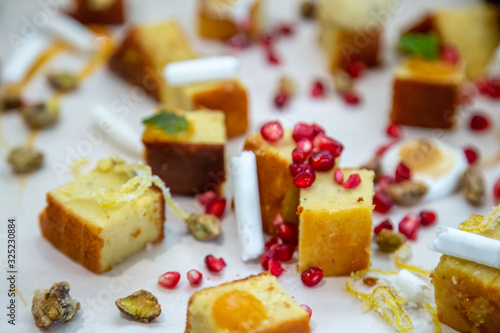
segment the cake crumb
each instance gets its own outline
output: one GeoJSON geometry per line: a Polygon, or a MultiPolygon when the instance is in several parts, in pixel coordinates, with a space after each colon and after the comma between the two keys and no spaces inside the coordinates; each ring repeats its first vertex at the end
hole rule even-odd
{"type": "Polygon", "coordinates": [[[367,277],[363,279],[363,283],[368,286],[370,287],[374,286],[378,282],[378,278],[371,277],[367,277]]]}
{"type": "Polygon", "coordinates": [[[296,213],[296,215],[300,216],[303,211],[303,207],[302,206],[298,206],[296,213]]]}
{"type": "Polygon", "coordinates": [[[364,201],[363,197],[359,197],[357,200],[358,203],[364,202],[364,201]]]}

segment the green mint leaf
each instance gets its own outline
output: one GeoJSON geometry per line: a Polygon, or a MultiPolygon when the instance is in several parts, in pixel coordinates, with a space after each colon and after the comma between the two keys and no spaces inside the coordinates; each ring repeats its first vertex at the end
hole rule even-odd
{"type": "Polygon", "coordinates": [[[399,42],[399,46],[402,51],[409,54],[419,56],[428,59],[439,59],[439,41],[438,36],[434,33],[421,34],[411,33],[407,33],[400,36],[399,42]]]}
{"type": "Polygon", "coordinates": [[[154,125],[166,132],[173,135],[177,135],[179,133],[187,131],[189,124],[186,117],[180,116],[175,113],[165,110],[161,110],[160,112],[149,118],[144,119],[143,123],[147,125],[154,125]]]}

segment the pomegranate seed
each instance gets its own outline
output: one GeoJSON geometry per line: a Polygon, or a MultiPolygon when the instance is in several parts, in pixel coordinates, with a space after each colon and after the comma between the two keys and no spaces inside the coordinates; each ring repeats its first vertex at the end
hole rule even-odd
{"type": "Polygon", "coordinates": [[[384,191],[386,191],[388,185],[394,183],[394,178],[387,175],[382,175],[384,176],[380,177],[379,184],[379,190],[384,191]]]}
{"type": "Polygon", "coordinates": [[[383,145],[382,145],[376,149],[375,156],[378,157],[382,157],[387,151],[390,148],[398,141],[393,141],[393,142],[383,145]]]}
{"type": "Polygon", "coordinates": [[[300,188],[307,188],[311,186],[314,182],[315,180],[315,174],[313,170],[313,173],[309,172],[310,171],[305,171],[300,173],[295,176],[293,181],[295,185],[296,186],[300,188]]]}
{"type": "Polygon", "coordinates": [[[202,206],[206,207],[209,203],[211,201],[217,198],[218,196],[218,195],[215,191],[211,191],[211,190],[198,195],[197,196],[198,201],[202,206]]]}
{"type": "Polygon", "coordinates": [[[460,58],[458,50],[453,46],[447,45],[442,48],[441,53],[441,59],[446,62],[450,63],[454,65],[458,64],[460,58]]]}
{"type": "Polygon", "coordinates": [[[193,286],[197,286],[201,284],[203,275],[198,271],[194,269],[193,269],[187,272],[187,278],[191,285],[193,286]]]}
{"type": "Polygon", "coordinates": [[[159,285],[163,287],[168,289],[172,289],[176,287],[179,281],[181,276],[178,272],[167,272],[159,277],[158,280],[159,285]]]}
{"type": "Polygon", "coordinates": [[[500,179],[499,179],[495,182],[493,190],[493,197],[496,203],[497,201],[497,204],[500,200],[500,179]]]}
{"type": "Polygon", "coordinates": [[[402,137],[403,135],[401,127],[399,125],[392,123],[387,127],[386,133],[387,133],[390,137],[398,139],[402,137]]]}
{"type": "Polygon", "coordinates": [[[357,78],[362,77],[366,68],[366,64],[360,61],[356,61],[347,65],[346,72],[353,78],[357,78]]]}
{"type": "Polygon", "coordinates": [[[266,251],[270,250],[273,245],[278,244],[278,239],[276,237],[272,237],[269,241],[265,243],[265,249],[266,251]]]}
{"type": "Polygon", "coordinates": [[[268,265],[270,273],[276,277],[278,277],[282,274],[284,270],[281,265],[280,261],[279,261],[275,259],[270,259],[268,263],[268,265]]]}
{"type": "Polygon", "coordinates": [[[410,169],[405,163],[401,162],[397,167],[395,173],[395,182],[400,182],[411,179],[411,171],[410,169]]]}
{"type": "Polygon", "coordinates": [[[471,117],[470,124],[470,129],[476,131],[481,131],[485,130],[489,128],[490,124],[489,116],[483,113],[476,113],[471,117]]]}
{"type": "Polygon", "coordinates": [[[347,104],[352,105],[356,105],[360,103],[361,99],[358,93],[354,91],[349,91],[347,92],[346,92],[342,95],[343,99],[347,104]]]}
{"type": "Polygon", "coordinates": [[[425,210],[420,212],[420,220],[422,225],[424,226],[428,226],[434,224],[437,220],[437,213],[434,211],[429,210],[425,210]]]}
{"type": "Polygon", "coordinates": [[[220,218],[224,213],[226,206],[226,199],[221,197],[219,197],[210,201],[207,205],[205,211],[206,214],[210,214],[220,218]]]}
{"type": "Polygon", "coordinates": [[[260,39],[262,45],[267,48],[268,47],[269,47],[274,43],[274,39],[272,35],[268,33],[266,33],[261,37],[261,41],[260,39]]]}
{"type": "Polygon", "coordinates": [[[313,126],[310,125],[305,123],[300,122],[295,125],[292,135],[292,136],[295,142],[299,142],[302,138],[306,138],[310,140],[314,140],[314,130],[313,126]]]}
{"type": "Polygon", "coordinates": [[[314,138],[313,142],[313,146],[318,150],[326,150],[330,152],[333,156],[335,158],[339,157],[344,149],[343,145],[339,142],[330,137],[326,136],[323,134],[319,134],[314,138]]]}
{"type": "Polygon", "coordinates": [[[320,126],[321,125],[315,124],[310,125],[312,126],[314,131],[314,135],[315,137],[320,134],[325,134],[325,130],[320,126]]]}
{"type": "Polygon", "coordinates": [[[336,169],[334,172],[334,178],[335,182],[341,185],[344,183],[344,176],[343,172],[339,169],[336,169]]]}
{"type": "Polygon", "coordinates": [[[373,198],[374,209],[375,211],[383,214],[388,212],[392,207],[393,205],[393,198],[384,190],[378,190],[375,194],[373,198]]]}
{"type": "Polygon", "coordinates": [[[312,174],[314,174],[314,170],[312,168],[309,164],[300,164],[294,163],[289,166],[290,175],[291,173],[292,177],[294,177],[303,172],[308,172],[312,174]]]}
{"type": "Polygon", "coordinates": [[[246,34],[242,33],[239,33],[228,40],[228,42],[229,46],[235,49],[240,50],[244,49],[250,45],[250,42],[246,34]]]}
{"type": "Polygon", "coordinates": [[[476,85],[480,94],[491,98],[496,99],[500,98],[500,78],[481,78],[476,84],[476,85]]]}
{"type": "Polygon", "coordinates": [[[321,150],[319,151],[313,152],[309,158],[309,163],[315,171],[328,171],[332,169],[334,167],[335,163],[335,159],[333,155],[329,151],[325,150],[321,150]]]}
{"type": "Polygon", "coordinates": [[[387,219],[383,221],[374,228],[374,231],[375,235],[378,235],[381,231],[383,229],[393,230],[393,226],[390,220],[388,219],[387,219]]]}
{"type": "Polygon", "coordinates": [[[303,151],[307,154],[310,154],[312,151],[313,146],[312,141],[307,138],[301,138],[297,144],[297,147],[303,151]]]}
{"type": "Polygon", "coordinates": [[[311,95],[313,98],[317,98],[324,97],[324,85],[321,81],[317,80],[312,83],[311,90],[311,95]]]}
{"type": "Polygon", "coordinates": [[[298,228],[297,224],[290,222],[284,222],[279,225],[277,229],[278,233],[278,237],[285,243],[290,244],[298,244],[298,228]]]}
{"type": "Polygon", "coordinates": [[[277,31],[278,33],[282,35],[289,36],[293,34],[293,25],[290,23],[281,23],[278,28],[277,31]]]}
{"type": "Polygon", "coordinates": [[[274,104],[277,109],[282,109],[288,105],[289,99],[289,95],[285,92],[281,91],[277,93],[274,99],[274,104]]]}
{"type": "Polygon", "coordinates": [[[275,142],[281,140],[283,137],[284,131],[282,126],[280,122],[278,121],[270,121],[262,126],[260,133],[264,139],[265,140],[269,142],[275,142]]]}
{"type": "Polygon", "coordinates": [[[361,178],[359,174],[351,174],[347,180],[346,180],[342,186],[345,189],[352,189],[358,187],[361,183],[361,178]]]}
{"type": "Polygon", "coordinates": [[[267,59],[270,64],[274,66],[281,64],[281,59],[276,52],[272,50],[268,50],[267,55],[267,59]]]}
{"type": "Polygon", "coordinates": [[[310,319],[312,316],[312,309],[308,306],[304,304],[301,304],[300,306],[302,309],[308,313],[310,319]]]}
{"type": "Polygon", "coordinates": [[[272,260],[277,260],[277,252],[273,250],[269,250],[271,251],[267,251],[262,255],[261,260],[261,265],[264,270],[268,270],[269,268],[269,261],[272,260]]]}
{"type": "Polygon", "coordinates": [[[464,149],[464,153],[468,161],[469,165],[474,165],[477,160],[479,156],[479,155],[476,149],[472,147],[467,147],[465,148],[464,149]]]}
{"type": "Polygon", "coordinates": [[[312,267],[304,271],[301,275],[301,279],[304,285],[310,287],[312,287],[316,285],[322,280],[323,276],[323,270],[320,268],[316,267],[312,267]]]}
{"type": "Polygon", "coordinates": [[[282,244],[276,244],[272,246],[272,250],[276,251],[278,260],[282,262],[286,262],[292,259],[296,246],[297,245],[288,243],[284,243],[282,244]]]}
{"type": "Polygon", "coordinates": [[[301,149],[297,147],[292,152],[292,159],[294,163],[303,163],[307,159],[308,155],[306,152],[301,149]]]}
{"type": "Polygon", "coordinates": [[[416,240],[418,236],[418,232],[420,228],[421,222],[421,220],[419,216],[413,213],[411,213],[403,218],[399,224],[399,232],[405,235],[408,239],[412,240],[416,240]]]}
{"type": "Polygon", "coordinates": [[[218,259],[212,255],[207,255],[205,259],[205,264],[207,268],[210,272],[214,272],[216,273],[222,271],[225,266],[226,268],[226,264],[225,261],[221,258],[218,259]]]}

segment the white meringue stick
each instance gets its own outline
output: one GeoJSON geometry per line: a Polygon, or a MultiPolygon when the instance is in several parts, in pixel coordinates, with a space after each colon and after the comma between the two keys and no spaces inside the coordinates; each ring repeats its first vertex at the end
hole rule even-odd
{"type": "Polygon", "coordinates": [[[430,291],[430,286],[421,279],[407,270],[403,268],[396,276],[393,286],[394,290],[403,298],[409,302],[421,305],[428,301],[427,296],[430,291]]]}
{"type": "Polygon", "coordinates": [[[83,52],[90,52],[95,51],[96,44],[95,41],[96,35],[84,25],[67,15],[60,14],[52,18],[51,18],[46,26],[46,28],[51,34],[60,38],[83,52]]]}
{"type": "Polygon", "coordinates": [[[444,254],[463,259],[495,268],[500,269],[500,241],[469,232],[445,227],[438,227],[437,235],[430,247],[431,250],[444,254]]]}
{"type": "Polygon", "coordinates": [[[34,38],[29,40],[18,48],[3,65],[1,76],[1,84],[12,83],[17,83],[21,81],[31,67],[37,60],[41,54],[48,45],[48,42],[42,38],[34,38]]]}
{"type": "Polygon", "coordinates": [[[172,86],[176,86],[190,83],[217,80],[221,80],[235,77],[237,75],[240,64],[238,59],[232,56],[223,56],[219,57],[203,58],[199,59],[175,62],[168,64],[165,68],[164,73],[166,81],[172,86]]]}
{"type": "Polygon", "coordinates": [[[256,258],[264,252],[264,238],[262,226],[260,203],[257,173],[256,159],[253,152],[243,151],[240,157],[231,157],[231,165],[233,184],[233,191],[235,206],[235,210],[238,228],[239,240],[242,251],[242,259],[245,261],[256,258]]]}
{"type": "Polygon", "coordinates": [[[96,105],[92,107],[91,112],[92,118],[95,125],[103,134],[106,139],[111,143],[122,150],[131,154],[135,157],[141,159],[143,147],[141,141],[141,135],[135,131],[110,112],[107,108],[102,105],[96,105]]]}

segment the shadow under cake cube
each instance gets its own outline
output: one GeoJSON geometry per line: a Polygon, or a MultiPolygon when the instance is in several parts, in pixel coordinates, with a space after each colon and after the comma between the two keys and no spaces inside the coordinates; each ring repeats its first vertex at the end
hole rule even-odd
{"type": "Polygon", "coordinates": [[[293,178],[290,174],[289,167],[292,162],[292,152],[297,145],[292,137],[292,130],[287,129],[284,133],[284,137],[279,141],[275,142],[269,142],[263,139],[260,133],[249,136],[246,140],[244,146],[244,150],[255,152],[257,168],[262,219],[264,232],[271,235],[276,236],[277,232],[276,226],[274,222],[279,213],[285,221],[292,222],[298,222],[297,209],[299,202],[299,189],[293,184],[293,178]]]}
{"type": "Polygon", "coordinates": [[[299,224],[299,258],[298,271],[302,272],[312,267],[319,267],[323,269],[324,276],[333,276],[348,275],[352,273],[369,267],[372,230],[372,221],[374,186],[374,172],[361,169],[351,169],[343,168],[343,172],[345,181],[352,174],[360,174],[361,182],[358,187],[351,189],[345,189],[334,181],[333,171],[328,172],[316,173],[316,179],[311,188],[300,189],[299,224]]]}
{"type": "Polygon", "coordinates": [[[162,190],[154,185],[149,186],[139,193],[131,192],[130,198],[124,198],[124,194],[120,192],[125,184],[136,176],[135,171],[132,166],[126,164],[122,161],[111,159],[101,159],[94,170],[82,175],[60,187],[47,193],[47,205],[40,215],[40,226],[42,235],[58,249],[94,273],[101,273],[107,271],[120,262],[143,248],[148,244],[161,242],[164,238],[165,204],[162,190]]]}
{"type": "Polygon", "coordinates": [[[429,60],[413,57],[408,59],[397,69],[393,85],[393,99],[390,120],[396,124],[430,128],[449,129],[455,126],[457,111],[460,105],[460,89],[465,80],[463,66],[451,64],[440,60],[429,60]]]}
{"type": "Polygon", "coordinates": [[[198,33],[201,37],[226,41],[240,33],[244,33],[252,38],[257,38],[262,30],[262,11],[263,5],[261,0],[198,0],[197,19],[198,17],[198,33]],[[241,26],[243,23],[245,26],[241,26]]]}
{"type": "Polygon", "coordinates": [[[245,279],[223,284],[218,286],[201,290],[193,294],[189,301],[187,315],[186,333],[214,333],[235,332],[258,333],[310,333],[309,314],[299,306],[286,292],[278,282],[276,278],[268,273],[263,273],[256,276],[251,276],[245,279]]]}
{"type": "Polygon", "coordinates": [[[145,157],[147,164],[151,166],[153,173],[159,176],[170,189],[173,194],[194,195],[210,190],[214,190],[218,192],[220,187],[225,180],[225,153],[226,131],[223,113],[219,111],[205,110],[178,112],[188,120],[188,130],[175,135],[168,133],[155,125],[147,125],[142,139],[145,146],[145,157]]]}
{"type": "Polygon", "coordinates": [[[124,4],[124,0],[75,0],[75,9],[71,15],[83,24],[121,24],[125,22],[124,4]]]}
{"type": "MultiPolygon", "coordinates": [[[[460,332],[469,333],[495,333],[500,332],[500,270],[462,259],[446,255],[442,255],[439,263],[431,275],[433,284],[435,288],[435,298],[438,311],[438,317],[441,322],[460,332]]],[[[500,208],[498,207],[487,217],[473,215],[460,225],[459,229],[468,230],[476,234],[490,238],[500,240],[500,226],[498,222],[500,215],[500,208]]]]}

